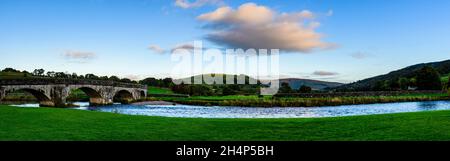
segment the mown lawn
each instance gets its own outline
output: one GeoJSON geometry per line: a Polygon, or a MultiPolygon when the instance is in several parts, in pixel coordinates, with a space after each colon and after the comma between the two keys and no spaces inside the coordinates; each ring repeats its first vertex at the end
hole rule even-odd
{"type": "Polygon", "coordinates": [[[123,115],[119,114],[65,109],[45,108],[21,108],[5,106],[0,106],[0,140],[227,140],[267,140],[271,141],[282,140],[409,140],[450,140],[450,111],[442,111],[407,113],[379,115],[330,118],[304,119],[212,119],[190,118],[173,118],[123,115]]]}

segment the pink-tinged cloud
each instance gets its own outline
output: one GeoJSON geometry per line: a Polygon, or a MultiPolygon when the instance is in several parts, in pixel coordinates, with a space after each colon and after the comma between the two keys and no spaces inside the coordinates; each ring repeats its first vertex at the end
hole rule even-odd
{"type": "Polygon", "coordinates": [[[213,30],[205,37],[209,40],[218,44],[233,48],[241,48],[246,49],[250,48],[261,49],[279,49],[286,52],[297,52],[306,53],[319,50],[334,48],[334,44],[324,42],[321,40],[323,36],[315,31],[321,24],[315,20],[316,16],[312,12],[307,10],[291,13],[279,13],[265,6],[258,5],[254,3],[246,3],[235,9],[227,6],[221,7],[212,12],[203,14],[197,17],[198,20],[205,22],[208,29],[213,30]]]}

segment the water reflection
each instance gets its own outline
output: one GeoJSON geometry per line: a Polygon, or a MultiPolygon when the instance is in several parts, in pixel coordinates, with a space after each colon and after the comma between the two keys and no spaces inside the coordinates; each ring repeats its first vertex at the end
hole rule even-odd
{"type": "MultiPolygon", "coordinates": [[[[414,102],[392,103],[358,105],[335,106],[331,107],[310,107],[306,108],[302,107],[275,107],[271,108],[253,107],[238,107],[200,106],[178,105],[127,105],[117,104],[106,106],[91,107],[88,103],[78,102],[74,104],[81,106],[74,109],[107,112],[134,115],[161,116],[168,117],[180,117],[203,118],[306,118],[329,117],[349,116],[393,113],[421,111],[438,110],[450,110],[450,101],[430,101],[428,102],[414,102]]],[[[29,104],[27,105],[17,105],[15,106],[38,107],[38,104],[29,104]]]]}
{"type": "Polygon", "coordinates": [[[423,110],[431,110],[438,107],[438,104],[436,102],[432,101],[428,101],[424,102],[418,102],[418,108],[422,109],[423,110]]]}

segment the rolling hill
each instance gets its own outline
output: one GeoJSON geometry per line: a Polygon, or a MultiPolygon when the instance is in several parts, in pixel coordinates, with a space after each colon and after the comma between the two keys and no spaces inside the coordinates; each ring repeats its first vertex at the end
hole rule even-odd
{"type": "Polygon", "coordinates": [[[286,79],[280,79],[280,80],[281,83],[285,82],[289,84],[290,85],[292,89],[298,89],[303,85],[311,87],[314,90],[323,90],[327,88],[331,88],[336,87],[343,85],[342,83],[332,82],[321,81],[315,80],[306,79],[292,78],[288,78],[286,79]]]}
{"type": "MultiPolygon", "coordinates": [[[[315,80],[306,79],[294,78],[283,78],[285,79],[280,79],[280,83],[286,82],[287,83],[294,89],[298,89],[303,85],[309,86],[310,87],[314,89],[312,90],[323,90],[327,88],[331,88],[343,85],[342,83],[332,82],[321,81],[315,80]]],[[[202,75],[197,75],[189,78],[191,79],[200,77],[206,75],[206,74],[202,75]]],[[[266,84],[270,82],[267,80],[262,80],[260,81],[262,84],[266,84]]],[[[246,79],[248,79],[256,81],[256,79],[245,75],[246,79]]],[[[217,75],[224,76],[229,77],[227,76],[232,76],[234,75],[215,74],[217,75]]]]}
{"type": "Polygon", "coordinates": [[[415,72],[426,66],[430,66],[435,68],[442,76],[444,76],[442,79],[447,79],[444,77],[447,76],[449,72],[450,74],[450,60],[445,60],[445,61],[426,63],[418,64],[414,65],[385,74],[369,78],[352,83],[343,85],[333,89],[340,90],[368,90],[372,87],[375,86],[376,83],[380,81],[391,80],[402,77],[411,78],[415,76],[415,72]]]}

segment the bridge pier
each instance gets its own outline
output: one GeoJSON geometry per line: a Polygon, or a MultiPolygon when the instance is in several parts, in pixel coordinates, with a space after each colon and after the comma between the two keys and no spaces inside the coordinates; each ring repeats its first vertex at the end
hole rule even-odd
{"type": "Polygon", "coordinates": [[[90,98],[90,102],[89,100],[90,105],[97,106],[105,105],[109,105],[113,104],[113,102],[109,100],[102,98],[90,98]]]}

